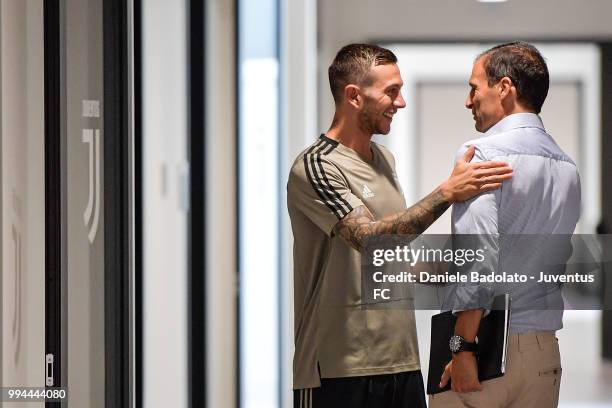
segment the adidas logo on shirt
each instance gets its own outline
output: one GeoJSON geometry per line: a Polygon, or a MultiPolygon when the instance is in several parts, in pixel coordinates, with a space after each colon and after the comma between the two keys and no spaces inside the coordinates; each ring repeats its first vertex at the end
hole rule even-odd
{"type": "Polygon", "coordinates": [[[363,186],[362,197],[365,198],[371,198],[375,196],[375,194],[368,186],[364,184],[363,186]]]}

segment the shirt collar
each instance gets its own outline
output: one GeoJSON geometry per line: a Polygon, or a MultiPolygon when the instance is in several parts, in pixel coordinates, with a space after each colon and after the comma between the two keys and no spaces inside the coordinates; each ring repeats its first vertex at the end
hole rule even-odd
{"type": "Polygon", "coordinates": [[[537,114],[531,113],[516,113],[508,116],[499,121],[486,132],[484,136],[488,136],[519,128],[538,128],[544,131],[544,126],[541,119],[537,114]]]}

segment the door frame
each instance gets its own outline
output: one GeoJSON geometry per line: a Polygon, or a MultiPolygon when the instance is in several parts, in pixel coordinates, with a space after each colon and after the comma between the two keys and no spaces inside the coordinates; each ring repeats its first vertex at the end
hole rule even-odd
{"type": "Polygon", "coordinates": [[[133,174],[132,167],[132,97],[131,58],[130,54],[132,50],[130,31],[132,24],[132,2],[123,0],[104,0],[103,6],[104,114],[104,199],[105,223],[104,227],[105,310],[105,406],[109,408],[126,408],[131,406],[133,397],[131,384],[133,364],[130,338],[133,333],[131,324],[132,304],[133,217],[134,213],[132,205],[133,174]]]}
{"type": "MultiPolygon", "coordinates": [[[[65,213],[62,203],[66,185],[61,181],[65,168],[65,151],[62,144],[62,120],[64,113],[61,86],[62,73],[61,10],[60,0],[44,0],[43,10],[44,32],[44,103],[45,145],[44,149],[45,167],[45,354],[42,358],[52,354],[54,359],[52,376],[53,382],[52,387],[66,386],[66,374],[63,369],[62,330],[63,317],[62,288],[62,273],[65,260],[65,213]]],[[[59,406],[59,403],[46,403],[47,407],[59,406]]]]}
{"type": "Polygon", "coordinates": [[[189,228],[189,246],[188,250],[189,268],[188,274],[189,292],[189,323],[188,352],[191,357],[189,361],[189,403],[191,407],[206,407],[207,388],[206,293],[207,288],[206,279],[206,227],[207,196],[206,167],[206,87],[206,2],[201,0],[189,0],[189,84],[189,148],[190,182],[189,228]]]}

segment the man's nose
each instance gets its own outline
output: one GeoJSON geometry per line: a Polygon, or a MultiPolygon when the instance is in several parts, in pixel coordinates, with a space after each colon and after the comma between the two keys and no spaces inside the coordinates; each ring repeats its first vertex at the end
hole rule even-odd
{"type": "Polygon", "coordinates": [[[396,107],[400,109],[406,107],[406,103],[401,93],[399,93],[398,97],[395,99],[394,104],[396,107]]]}
{"type": "Polygon", "coordinates": [[[465,106],[466,108],[471,110],[473,106],[473,103],[470,95],[468,95],[465,101],[465,106]]]}

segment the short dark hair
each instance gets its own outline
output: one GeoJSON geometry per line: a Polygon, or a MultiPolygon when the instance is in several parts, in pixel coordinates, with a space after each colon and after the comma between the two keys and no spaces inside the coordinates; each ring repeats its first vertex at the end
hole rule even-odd
{"type": "Polygon", "coordinates": [[[484,66],[489,86],[496,84],[504,77],[509,77],[517,91],[517,100],[539,114],[546,98],[549,87],[549,74],[546,62],[538,50],[532,45],[521,41],[517,41],[499,45],[483,52],[477,58],[485,57],[484,66]]]}
{"type": "Polygon", "coordinates": [[[333,97],[336,104],[342,101],[344,88],[349,84],[364,84],[368,77],[368,73],[373,66],[392,64],[397,63],[397,58],[393,52],[380,46],[368,44],[349,44],[340,49],[328,70],[328,76],[333,97]]]}

